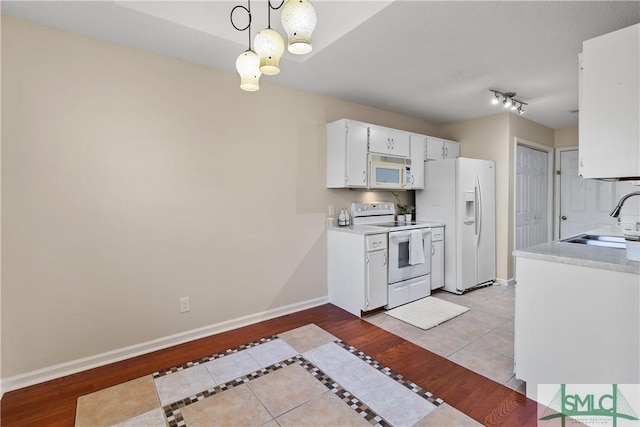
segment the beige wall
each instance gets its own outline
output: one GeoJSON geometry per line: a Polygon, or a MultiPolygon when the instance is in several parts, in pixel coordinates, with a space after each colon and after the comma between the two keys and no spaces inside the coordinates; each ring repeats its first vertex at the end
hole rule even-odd
{"type": "Polygon", "coordinates": [[[557,148],[574,146],[578,146],[578,126],[571,126],[573,127],[568,127],[554,130],[554,147],[557,148]]]}
{"type": "MultiPolygon", "coordinates": [[[[2,31],[2,376],[7,377],[275,308],[326,296],[325,220],[328,204],[346,208],[352,200],[377,199],[393,200],[393,194],[325,189],[325,123],[345,117],[434,135],[437,126],[422,121],[273,85],[265,77],[257,94],[240,91],[236,75],[71,34],[3,16],[2,31]],[[191,296],[191,313],[179,314],[178,298],[191,296]]],[[[410,201],[414,195],[402,193],[402,201],[410,201]]]]}

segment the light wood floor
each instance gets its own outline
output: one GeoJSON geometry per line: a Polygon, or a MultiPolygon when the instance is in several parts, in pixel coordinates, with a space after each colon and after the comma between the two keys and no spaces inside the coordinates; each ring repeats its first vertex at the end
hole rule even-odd
{"type": "Polygon", "coordinates": [[[424,388],[429,390],[449,404],[487,426],[537,426],[537,404],[521,394],[356,317],[330,304],[322,306],[245,327],[181,345],[7,393],[2,398],[0,423],[3,427],[14,426],[70,426],[74,425],[76,402],[78,397],[188,361],[216,353],[268,336],[281,333],[312,322],[362,351],[424,388]]]}

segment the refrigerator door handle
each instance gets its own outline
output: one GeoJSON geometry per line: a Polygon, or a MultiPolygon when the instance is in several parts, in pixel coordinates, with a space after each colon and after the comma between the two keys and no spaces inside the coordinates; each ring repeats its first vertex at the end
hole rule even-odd
{"type": "Polygon", "coordinates": [[[474,207],[474,217],[475,221],[474,226],[474,233],[476,236],[476,240],[477,242],[478,230],[479,215],[478,208],[478,193],[477,178],[476,180],[476,184],[474,188],[474,200],[475,198],[474,207]]]}
{"type": "Polygon", "coordinates": [[[482,213],[483,209],[482,196],[482,190],[478,177],[476,176],[477,187],[478,191],[478,199],[477,203],[478,207],[478,217],[476,221],[478,230],[477,233],[478,237],[478,241],[480,240],[480,236],[482,231],[482,223],[483,217],[482,213]]]}

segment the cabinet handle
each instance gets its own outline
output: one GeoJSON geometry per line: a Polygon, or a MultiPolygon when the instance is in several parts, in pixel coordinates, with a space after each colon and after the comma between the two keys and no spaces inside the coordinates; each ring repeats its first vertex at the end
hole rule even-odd
{"type": "Polygon", "coordinates": [[[375,247],[379,246],[382,242],[379,242],[378,240],[378,242],[374,242],[373,241],[372,246],[375,247]]]}
{"type": "Polygon", "coordinates": [[[366,181],[366,171],[363,171],[362,176],[362,182],[365,183],[366,181]]]}
{"type": "Polygon", "coordinates": [[[387,254],[385,251],[383,261],[383,266],[386,266],[387,264],[387,254]]]}
{"type": "Polygon", "coordinates": [[[448,158],[448,147],[445,147],[445,158],[448,158]]]}
{"type": "Polygon", "coordinates": [[[394,149],[395,142],[393,138],[391,138],[391,148],[394,149]]]}
{"type": "Polygon", "coordinates": [[[445,150],[444,145],[441,147],[442,151],[442,157],[444,160],[445,156],[445,150]]]}
{"type": "Polygon", "coordinates": [[[369,262],[369,257],[367,256],[366,255],[365,262],[366,263],[368,264],[369,262]]]}
{"type": "Polygon", "coordinates": [[[561,219],[564,221],[568,219],[567,217],[563,215],[562,217],[561,215],[561,219]]]}
{"type": "Polygon", "coordinates": [[[411,181],[410,181],[413,186],[414,183],[414,176],[415,175],[411,174],[411,181]]]}
{"type": "Polygon", "coordinates": [[[391,145],[391,143],[390,138],[387,138],[387,148],[390,149],[391,145]]]}

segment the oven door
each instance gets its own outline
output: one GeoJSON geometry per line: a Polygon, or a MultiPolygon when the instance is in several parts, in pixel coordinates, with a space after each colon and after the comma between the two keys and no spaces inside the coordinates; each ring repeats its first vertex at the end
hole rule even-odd
{"type": "Polygon", "coordinates": [[[412,265],[409,262],[409,243],[411,232],[410,230],[396,231],[389,232],[389,254],[388,275],[390,284],[422,276],[430,273],[431,253],[431,230],[428,228],[421,229],[425,259],[423,263],[412,265]]]}

